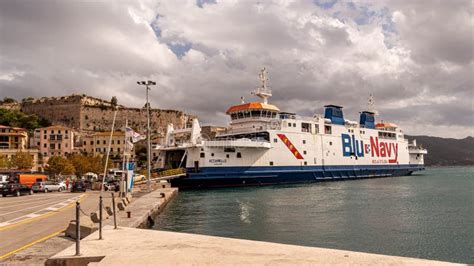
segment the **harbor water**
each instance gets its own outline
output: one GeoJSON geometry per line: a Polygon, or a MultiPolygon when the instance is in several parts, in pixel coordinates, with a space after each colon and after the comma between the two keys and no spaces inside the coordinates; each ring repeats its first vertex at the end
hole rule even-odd
{"type": "Polygon", "coordinates": [[[474,263],[474,167],[445,167],[443,168],[429,168],[425,171],[416,173],[411,176],[367,179],[337,182],[326,182],[296,185],[180,191],[178,195],[156,219],[154,229],[274,242],[280,243],[348,250],[381,254],[413,257],[463,263],[474,263]]]}

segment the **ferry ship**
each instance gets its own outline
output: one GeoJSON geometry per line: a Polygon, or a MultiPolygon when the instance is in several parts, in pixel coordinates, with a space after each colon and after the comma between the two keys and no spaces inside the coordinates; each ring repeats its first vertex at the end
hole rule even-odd
{"type": "Polygon", "coordinates": [[[193,121],[192,127],[184,129],[174,129],[172,124],[168,126],[164,144],[156,148],[157,156],[156,166],[161,170],[174,169],[186,169],[171,179],[172,186],[183,188],[197,188],[283,184],[368,178],[409,175],[416,171],[424,170],[424,155],[428,153],[414,141],[410,143],[404,136],[403,132],[396,124],[384,122],[377,123],[373,103],[373,97],[369,99],[368,110],[361,112],[359,122],[346,120],[343,113],[343,107],[335,105],[326,105],[324,115],[315,115],[311,117],[301,117],[293,113],[281,111],[278,107],[267,102],[273,93],[267,86],[267,72],[263,68],[260,74],[261,86],[251,93],[262,101],[246,102],[230,107],[226,112],[230,117],[230,125],[212,139],[201,134],[201,128],[197,119],[193,121]]]}

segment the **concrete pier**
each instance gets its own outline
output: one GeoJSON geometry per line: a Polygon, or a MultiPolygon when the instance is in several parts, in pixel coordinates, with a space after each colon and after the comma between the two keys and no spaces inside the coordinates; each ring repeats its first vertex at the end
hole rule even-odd
{"type": "Polygon", "coordinates": [[[225,265],[229,264],[236,265],[267,265],[271,264],[286,265],[304,264],[308,265],[331,264],[394,265],[456,265],[451,263],[419,259],[348,251],[290,245],[228,238],[150,230],[121,227],[115,230],[110,225],[104,228],[105,240],[98,240],[98,231],[81,241],[81,257],[74,257],[75,247],[71,246],[50,258],[45,265],[84,265],[91,261],[101,265],[225,265]]]}
{"type": "MultiPolygon", "coordinates": [[[[131,203],[125,207],[125,211],[117,211],[117,225],[122,227],[143,228],[149,228],[149,217],[153,219],[159,214],[170,200],[176,196],[178,192],[178,188],[173,188],[169,187],[163,188],[159,188],[136,199],[132,199],[131,203]],[[130,212],[131,218],[128,218],[127,212],[130,212]]],[[[104,223],[109,225],[113,225],[113,217],[111,217],[104,223]]]]}
{"type": "Polygon", "coordinates": [[[248,264],[256,265],[267,264],[306,264],[365,264],[378,265],[382,264],[397,265],[455,265],[454,263],[366,253],[349,251],[291,245],[191,234],[142,229],[137,228],[149,228],[149,221],[161,212],[164,207],[177,193],[177,189],[166,187],[144,194],[127,205],[125,211],[118,212],[118,229],[114,229],[113,220],[109,218],[103,230],[104,240],[98,240],[98,232],[93,233],[81,241],[81,256],[75,256],[75,245],[72,245],[48,259],[45,265],[85,265],[89,264],[112,265],[181,265],[248,264]],[[127,211],[131,211],[131,217],[127,218],[127,211]]]}

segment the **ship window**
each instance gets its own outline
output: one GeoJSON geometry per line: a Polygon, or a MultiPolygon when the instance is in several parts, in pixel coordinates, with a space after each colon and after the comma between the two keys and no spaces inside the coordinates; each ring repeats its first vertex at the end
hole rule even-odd
{"type": "Polygon", "coordinates": [[[243,117],[243,113],[241,112],[239,112],[237,113],[238,119],[242,119],[243,117]]]}
{"type": "Polygon", "coordinates": [[[303,140],[303,144],[306,144],[306,140],[303,140]]]}
{"type": "Polygon", "coordinates": [[[276,116],[276,112],[272,112],[272,118],[275,118],[276,116]]]}
{"type": "Polygon", "coordinates": [[[271,166],[275,165],[274,164],[273,161],[270,161],[269,164],[271,166]]]}
{"type": "Polygon", "coordinates": [[[236,157],[238,158],[242,158],[242,156],[240,152],[237,152],[236,157]]]}
{"type": "Polygon", "coordinates": [[[237,115],[234,113],[231,114],[231,119],[234,120],[237,118],[237,115]]]}
{"type": "Polygon", "coordinates": [[[306,155],[307,153],[306,149],[305,151],[304,149],[303,154],[306,155]]]}
{"type": "Polygon", "coordinates": [[[278,140],[276,139],[278,138],[274,138],[274,143],[277,143],[278,140]]]}
{"type": "Polygon", "coordinates": [[[293,123],[293,127],[296,127],[296,123],[293,123]]]}
{"type": "Polygon", "coordinates": [[[211,153],[211,157],[214,157],[214,153],[211,153]]]}
{"type": "Polygon", "coordinates": [[[261,111],[259,110],[252,110],[251,112],[251,116],[254,117],[260,117],[261,115],[261,111]]]}
{"type": "Polygon", "coordinates": [[[245,118],[249,118],[250,116],[250,111],[245,111],[244,114],[245,118]]]}
{"type": "Polygon", "coordinates": [[[319,133],[319,125],[315,124],[315,132],[316,134],[319,133]]]}
{"type": "Polygon", "coordinates": [[[205,158],[205,153],[201,152],[203,153],[200,153],[200,158],[205,158]]]}
{"type": "Polygon", "coordinates": [[[226,158],[229,158],[230,157],[229,154],[226,154],[226,158]]]}
{"type": "Polygon", "coordinates": [[[325,134],[332,134],[331,126],[325,126],[325,134]]]}
{"type": "Polygon", "coordinates": [[[330,143],[328,144],[332,146],[332,142],[328,142],[330,143]]]}
{"type": "Polygon", "coordinates": [[[311,132],[311,124],[309,123],[301,123],[301,131],[304,132],[311,132]]]}
{"type": "Polygon", "coordinates": [[[307,161],[304,161],[304,165],[307,165],[307,161]]]}

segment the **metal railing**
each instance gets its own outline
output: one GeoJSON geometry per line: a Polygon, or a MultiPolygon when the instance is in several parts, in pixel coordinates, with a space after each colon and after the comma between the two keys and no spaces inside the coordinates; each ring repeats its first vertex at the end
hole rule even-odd
{"type": "Polygon", "coordinates": [[[175,169],[171,169],[162,171],[157,173],[153,173],[152,176],[155,178],[165,177],[169,176],[173,176],[177,175],[186,174],[186,169],[184,168],[177,168],[175,169]]]}

